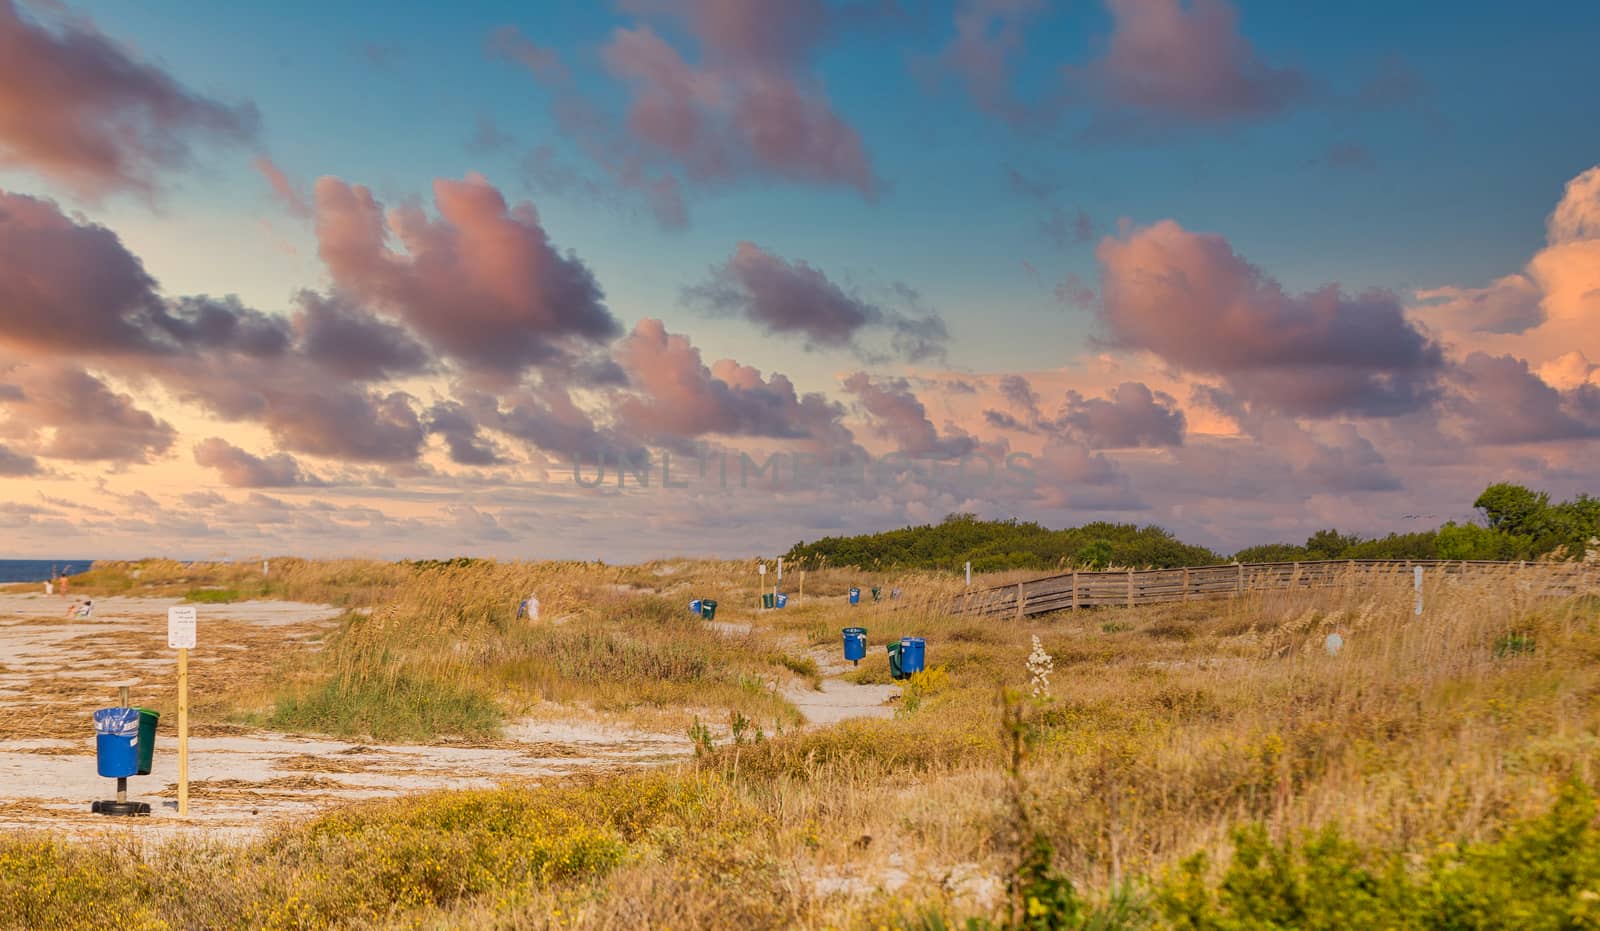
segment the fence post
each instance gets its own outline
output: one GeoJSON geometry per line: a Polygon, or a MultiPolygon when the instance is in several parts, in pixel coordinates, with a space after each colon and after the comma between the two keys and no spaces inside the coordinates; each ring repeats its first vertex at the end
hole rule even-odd
{"type": "Polygon", "coordinates": [[[1299,561],[1294,561],[1293,565],[1290,588],[1299,588],[1300,573],[1301,569],[1299,561]]]}
{"type": "Polygon", "coordinates": [[[1126,580],[1127,586],[1127,594],[1126,605],[1130,608],[1134,606],[1134,585],[1133,581],[1134,571],[1130,568],[1127,572],[1127,576],[1126,580]]]}
{"type": "Polygon", "coordinates": [[[1077,610],[1079,606],[1078,585],[1078,570],[1074,569],[1072,573],[1072,582],[1071,605],[1072,610],[1077,610]]]}
{"type": "Polygon", "coordinates": [[[1024,583],[1020,580],[1017,585],[1017,599],[1016,618],[1020,621],[1024,616],[1024,612],[1025,596],[1023,587],[1024,583]]]}
{"type": "Polygon", "coordinates": [[[1190,572],[1188,567],[1183,567],[1182,572],[1182,601],[1187,602],[1190,598],[1189,588],[1190,584],[1190,572]]]}
{"type": "Polygon", "coordinates": [[[1244,592],[1244,567],[1242,563],[1236,563],[1236,588],[1237,594],[1242,595],[1244,592]]]}

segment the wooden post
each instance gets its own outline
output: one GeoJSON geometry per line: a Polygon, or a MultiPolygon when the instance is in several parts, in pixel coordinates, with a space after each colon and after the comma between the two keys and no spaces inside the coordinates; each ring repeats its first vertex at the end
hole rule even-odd
{"type": "MultiPolygon", "coordinates": [[[[127,782],[126,777],[118,777],[116,782],[117,786],[117,797],[116,799],[119,804],[127,802],[127,782]]],[[[129,706],[129,686],[119,686],[119,707],[125,708],[129,706]]]]}
{"type": "Polygon", "coordinates": [[[1130,568],[1127,572],[1126,582],[1127,586],[1127,594],[1126,605],[1131,609],[1134,605],[1134,571],[1130,568]]]}
{"type": "Polygon", "coordinates": [[[1072,583],[1071,606],[1072,610],[1077,610],[1079,606],[1078,583],[1078,570],[1074,569],[1072,573],[1072,583]]]}
{"type": "Polygon", "coordinates": [[[1182,601],[1187,602],[1190,598],[1190,571],[1188,567],[1182,568],[1182,601]]]}
{"type": "Polygon", "coordinates": [[[1300,561],[1294,561],[1293,565],[1290,588],[1298,588],[1300,576],[1300,561]]]}
{"type": "Polygon", "coordinates": [[[1236,563],[1236,588],[1239,595],[1244,594],[1244,567],[1242,563],[1236,563]]]}
{"type": "Polygon", "coordinates": [[[800,573],[799,588],[797,598],[797,603],[803,601],[805,573],[803,569],[800,573]]]}
{"type": "Polygon", "coordinates": [[[1019,581],[1017,585],[1017,599],[1016,618],[1020,621],[1024,616],[1025,595],[1023,586],[1023,582],[1019,581]]]}
{"type": "Polygon", "coordinates": [[[189,778],[188,765],[188,676],[187,649],[178,649],[178,756],[179,766],[178,789],[178,813],[180,817],[186,817],[188,813],[189,778]]]}

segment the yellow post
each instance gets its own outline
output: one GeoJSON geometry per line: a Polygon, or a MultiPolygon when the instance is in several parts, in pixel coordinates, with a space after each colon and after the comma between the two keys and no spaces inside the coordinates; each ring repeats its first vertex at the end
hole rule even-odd
{"type": "Polygon", "coordinates": [[[178,813],[180,817],[186,817],[188,813],[188,680],[187,649],[178,649],[178,756],[179,766],[178,789],[178,813]]]}

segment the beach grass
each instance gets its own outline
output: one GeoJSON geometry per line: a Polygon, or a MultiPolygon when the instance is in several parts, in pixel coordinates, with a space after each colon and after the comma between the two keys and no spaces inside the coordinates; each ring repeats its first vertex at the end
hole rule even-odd
{"type": "Polygon", "coordinates": [[[1587,927],[1600,917],[1600,845],[1592,790],[1600,774],[1600,597],[1547,598],[1488,574],[1431,588],[1421,616],[1406,580],[1349,588],[1261,593],[1230,600],[990,621],[942,615],[933,596],[850,608],[834,590],[782,611],[756,613],[745,566],[680,563],[671,571],[586,565],[480,564],[413,569],[371,610],[351,612],[321,650],[285,672],[283,723],[341,733],[484,734],[536,703],[746,722],[701,733],[693,760],[629,775],[607,775],[345,808],[251,844],[215,848],[182,843],[137,851],[12,835],[0,842],[0,925],[88,926],[115,889],[133,927],[380,927],[1360,928],[1587,927]],[[800,729],[776,686],[808,684],[843,626],[867,626],[875,649],[848,680],[888,682],[880,644],[901,634],[927,637],[930,671],[902,686],[894,717],[800,729]],[[708,592],[728,606],[729,631],[708,628],[679,603],[708,592]],[[537,590],[545,609],[538,624],[515,617],[515,600],[537,590]],[[1029,675],[1035,636],[1054,664],[1046,686],[1029,675]]]}

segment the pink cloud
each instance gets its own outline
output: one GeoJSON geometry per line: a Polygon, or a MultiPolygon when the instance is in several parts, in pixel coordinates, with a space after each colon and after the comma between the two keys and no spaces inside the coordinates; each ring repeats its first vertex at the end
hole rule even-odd
{"type": "Polygon", "coordinates": [[[726,263],[712,269],[710,280],[686,290],[685,296],[716,311],[739,314],[771,334],[801,334],[812,348],[856,347],[858,337],[869,331],[887,333],[893,353],[914,362],[943,354],[948,335],[942,319],[935,314],[913,315],[866,300],[829,279],[821,270],[803,261],[788,261],[750,242],[740,242],[726,263]]]}
{"type": "Polygon", "coordinates": [[[326,176],[316,183],[316,230],[320,254],[339,288],[399,318],[441,352],[470,367],[512,376],[530,366],[570,359],[575,351],[607,342],[619,329],[589,268],[574,255],[556,250],[531,203],[509,207],[500,192],[479,175],[470,175],[463,181],[437,180],[434,185],[437,220],[415,207],[396,208],[386,214],[367,188],[326,176]],[[391,249],[391,238],[405,251],[391,249]]]}
{"type": "Polygon", "coordinates": [[[270,487],[285,487],[307,484],[310,480],[294,457],[281,453],[260,457],[239,448],[218,437],[210,437],[195,445],[193,452],[195,462],[204,467],[216,469],[223,483],[231,486],[251,488],[270,487]]]}
{"type": "Polygon", "coordinates": [[[0,411],[5,415],[0,427],[5,434],[24,438],[36,456],[76,461],[146,462],[170,448],[177,435],[171,424],[138,407],[131,395],[118,392],[98,376],[66,364],[30,365],[19,377],[20,390],[9,400],[0,401],[0,411]]]}
{"type": "Polygon", "coordinates": [[[1102,118],[1110,128],[1135,128],[1150,121],[1173,121],[1196,124],[1214,124],[1243,121],[1276,115],[1307,95],[1309,79],[1297,69],[1268,65],[1239,31],[1236,10],[1225,0],[1106,0],[1115,22],[1104,56],[1081,69],[1068,68],[1069,79],[1080,80],[1102,111],[1102,118]]]}
{"type": "Polygon", "coordinates": [[[725,358],[708,367],[686,337],[668,332],[662,321],[646,318],[615,348],[615,355],[636,391],[620,398],[613,408],[620,426],[629,434],[646,440],[671,444],[709,434],[807,440],[806,447],[819,451],[846,451],[854,438],[839,422],[844,408],[816,393],[800,395],[787,377],[777,372],[765,377],[760,371],[725,358]]]}
{"type": "MultiPolygon", "coordinates": [[[[871,200],[882,188],[858,132],[835,111],[812,68],[811,59],[821,45],[850,26],[876,17],[867,8],[836,8],[817,0],[786,2],[703,0],[681,4],[633,0],[624,7],[637,15],[675,20],[698,45],[699,61],[692,61],[647,23],[615,30],[599,56],[608,75],[628,88],[628,100],[621,117],[579,90],[553,52],[528,40],[514,27],[502,27],[489,39],[490,54],[522,64],[553,92],[552,109],[558,124],[597,170],[628,192],[641,197],[664,228],[686,226],[685,182],[705,188],[762,179],[852,187],[871,200]]],[[[548,153],[539,160],[535,182],[572,174],[554,170],[548,153]]],[[[565,191],[590,191],[592,186],[569,179],[553,187],[565,191]]]]}
{"type": "Polygon", "coordinates": [[[1333,284],[1303,295],[1287,294],[1278,283],[1236,254],[1221,235],[1192,233],[1170,220],[1103,241],[1095,252],[1102,267],[1102,316],[1111,346],[1148,351],[1187,372],[1222,376],[1236,394],[1250,403],[1305,416],[1329,416],[1343,412],[1388,417],[1422,407],[1432,402],[1443,361],[1441,350],[1408,320],[1399,304],[1387,293],[1373,292],[1351,297],[1333,284]]]}
{"type": "Polygon", "coordinates": [[[873,378],[864,372],[857,372],[844,379],[843,388],[856,397],[880,433],[893,441],[898,451],[914,457],[956,458],[970,454],[979,447],[976,439],[958,428],[947,427],[942,436],[929,418],[924,404],[913,392],[908,381],[902,378],[873,378]]]}
{"type": "Polygon", "coordinates": [[[254,137],[259,119],[252,105],[229,106],[191,92],[159,68],[140,62],[81,17],[64,18],[54,30],[24,17],[13,0],[0,0],[0,167],[25,167],[62,182],[83,196],[96,197],[116,190],[153,191],[158,173],[188,164],[193,140],[242,143],[254,137]]]}
{"type": "Polygon", "coordinates": [[[276,197],[291,215],[302,218],[311,216],[311,209],[301,191],[271,159],[263,155],[256,158],[252,164],[268,183],[276,197]]]}
{"type": "Polygon", "coordinates": [[[1030,123],[1041,113],[1018,99],[1012,87],[1012,69],[1024,50],[1026,25],[1048,8],[1044,0],[962,0],[957,4],[954,16],[955,35],[940,53],[928,64],[933,72],[954,75],[979,108],[1016,125],[1030,123]]]}

